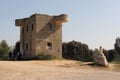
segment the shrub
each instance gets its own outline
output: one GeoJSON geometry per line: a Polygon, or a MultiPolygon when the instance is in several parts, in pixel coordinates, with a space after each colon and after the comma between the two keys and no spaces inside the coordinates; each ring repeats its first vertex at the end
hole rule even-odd
{"type": "Polygon", "coordinates": [[[34,57],[33,56],[33,60],[52,60],[56,59],[60,59],[62,58],[49,54],[45,53],[47,54],[43,53],[40,53],[40,54],[34,57]]]}
{"type": "Polygon", "coordinates": [[[0,43],[0,59],[2,60],[3,59],[7,59],[8,58],[8,54],[10,50],[10,48],[5,40],[2,40],[0,43]]]}
{"type": "Polygon", "coordinates": [[[104,48],[103,52],[106,57],[108,62],[110,62],[114,61],[117,54],[115,50],[113,49],[109,50],[105,50],[104,48]]]}
{"type": "Polygon", "coordinates": [[[116,61],[120,62],[120,54],[117,54],[115,57],[115,61],[116,61]]]}
{"type": "Polygon", "coordinates": [[[71,41],[67,43],[63,43],[62,46],[62,54],[63,58],[68,59],[78,60],[83,61],[92,61],[92,59],[93,51],[89,49],[88,45],[84,43],[79,42],[72,40],[74,41],[71,41]]]}

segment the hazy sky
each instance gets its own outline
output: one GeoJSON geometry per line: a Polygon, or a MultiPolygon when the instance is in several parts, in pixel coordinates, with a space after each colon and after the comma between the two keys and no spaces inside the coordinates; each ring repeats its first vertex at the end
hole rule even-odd
{"type": "Polygon", "coordinates": [[[23,18],[28,17],[33,14],[36,13],[46,14],[53,15],[59,15],[63,13],[68,14],[69,20],[69,22],[64,24],[63,25],[63,42],[67,42],[73,40],[80,41],[80,42],[88,44],[90,49],[91,48],[94,49],[94,48],[98,48],[99,46],[103,46],[104,48],[109,49],[114,48],[114,45],[116,37],[120,36],[120,0],[0,0],[0,28],[1,26],[0,33],[0,41],[4,39],[10,44],[8,45],[14,45],[15,42],[19,40],[19,27],[15,27],[15,19],[23,18]]]}

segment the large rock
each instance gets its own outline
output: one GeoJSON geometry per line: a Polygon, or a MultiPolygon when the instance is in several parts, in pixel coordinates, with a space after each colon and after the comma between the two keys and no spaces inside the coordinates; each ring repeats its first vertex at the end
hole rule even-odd
{"type": "Polygon", "coordinates": [[[107,67],[108,66],[108,62],[105,55],[104,55],[102,51],[102,47],[100,47],[100,51],[99,52],[95,54],[94,59],[94,63],[97,65],[103,66],[107,67]]]}

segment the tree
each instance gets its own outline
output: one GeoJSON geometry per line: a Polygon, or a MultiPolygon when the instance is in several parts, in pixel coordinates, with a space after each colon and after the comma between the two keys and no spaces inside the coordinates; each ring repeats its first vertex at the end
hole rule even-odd
{"type": "Polygon", "coordinates": [[[120,37],[116,38],[116,41],[114,47],[117,53],[120,54],[120,38],[118,38],[120,37]]]}
{"type": "Polygon", "coordinates": [[[87,61],[91,61],[92,59],[92,51],[90,50],[89,49],[88,45],[84,43],[79,42],[72,40],[74,41],[71,41],[67,43],[63,43],[62,45],[63,53],[62,52],[63,56],[62,54],[63,58],[76,60],[87,61]]]}
{"type": "Polygon", "coordinates": [[[10,50],[10,48],[7,43],[6,40],[2,40],[0,43],[0,59],[3,59],[7,57],[10,50]]]}
{"type": "Polygon", "coordinates": [[[68,59],[68,55],[67,57],[68,54],[67,43],[62,43],[62,56],[67,59],[68,59]]]}
{"type": "Polygon", "coordinates": [[[17,41],[13,50],[13,58],[16,58],[18,52],[20,52],[20,42],[18,40],[18,43],[17,41]]]}
{"type": "Polygon", "coordinates": [[[114,49],[108,50],[103,49],[103,52],[106,57],[108,62],[112,62],[115,58],[116,54],[116,51],[114,49]]]}

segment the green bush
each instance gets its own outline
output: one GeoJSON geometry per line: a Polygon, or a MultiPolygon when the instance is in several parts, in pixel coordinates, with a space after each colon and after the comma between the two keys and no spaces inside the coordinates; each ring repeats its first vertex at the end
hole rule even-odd
{"type": "Polygon", "coordinates": [[[76,41],[72,40],[74,41],[71,41],[67,43],[63,43],[62,46],[62,54],[63,58],[68,59],[76,60],[83,61],[92,61],[92,59],[93,51],[89,49],[88,45],[87,44],[76,41]]]}
{"type": "Polygon", "coordinates": [[[113,61],[117,61],[120,62],[120,54],[118,54],[115,56],[115,60],[113,61]]]}
{"type": "Polygon", "coordinates": [[[8,59],[8,54],[10,50],[10,48],[7,43],[6,40],[2,40],[0,43],[0,58],[1,60],[5,60],[8,59]]]}
{"type": "Polygon", "coordinates": [[[47,54],[43,53],[40,53],[40,54],[32,58],[34,60],[51,60],[60,59],[62,58],[49,54],[45,53],[47,54]]]}

